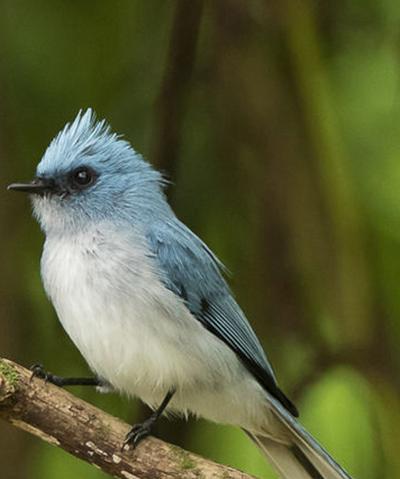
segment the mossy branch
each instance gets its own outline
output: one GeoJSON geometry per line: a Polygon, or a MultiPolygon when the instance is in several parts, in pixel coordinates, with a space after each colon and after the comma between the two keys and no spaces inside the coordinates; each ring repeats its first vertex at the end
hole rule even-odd
{"type": "Polygon", "coordinates": [[[192,479],[252,479],[248,475],[229,467],[220,465],[172,445],[151,437],[146,439],[134,450],[121,450],[122,441],[129,428],[127,424],[72,395],[66,391],[35,377],[32,381],[30,371],[17,364],[5,359],[0,359],[0,417],[17,427],[23,429],[85,461],[118,478],[127,479],[169,479],[173,478],[192,479]]]}

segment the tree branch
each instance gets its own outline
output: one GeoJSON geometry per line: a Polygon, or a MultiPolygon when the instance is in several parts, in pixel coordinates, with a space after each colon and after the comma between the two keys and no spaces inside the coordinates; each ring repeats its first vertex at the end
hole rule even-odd
{"type": "Polygon", "coordinates": [[[162,479],[166,478],[193,479],[203,478],[222,479],[248,479],[252,477],[229,467],[220,465],[155,438],[148,438],[141,443],[136,450],[121,451],[121,444],[130,427],[118,419],[75,397],[66,391],[37,378],[30,380],[31,375],[30,371],[17,364],[5,359],[0,359],[0,417],[16,426],[37,436],[43,440],[64,450],[115,477],[125,479],[162,479]]]}

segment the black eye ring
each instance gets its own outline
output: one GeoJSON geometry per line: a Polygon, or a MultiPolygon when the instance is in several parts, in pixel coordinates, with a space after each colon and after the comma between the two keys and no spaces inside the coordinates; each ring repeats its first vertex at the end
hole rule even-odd
{"type": "Polygon", "coordinates": [[[84,189],[92,185],[95,181],[97,176],[95,172],[91,169],[87,167],[80,167],[71,172],[70,178],[71,186],[75,189],[84,189]]]}

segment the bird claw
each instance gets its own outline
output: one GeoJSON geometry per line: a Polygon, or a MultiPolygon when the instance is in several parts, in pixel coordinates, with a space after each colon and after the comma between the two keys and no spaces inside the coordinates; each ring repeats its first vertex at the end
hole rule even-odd
{"type": "Polygon", "coordinates": [[[50,373],[45,370],[42,364],[35,364],[30,367],[30,370],[32,373],[29,381],[32,382],[33,378],[37,377],[44,380],[46,383],[48,382],[57,386],[62,387],[62,383],[60,382],[60,378],[50,373]]]}
{"type": "Polygon", "coordinates": [[[146,420],[142,423],[137,424],[133,426],[126,436],[122,446],[121,450],[124,450],[130,446],[132,446],[132,449],[135,449],[141,441],[150,435],[154,421],[151,416],[150,418],[146,420]]]}
{"type": "Polygon", "coordinates": [[[30,381],[29,379],[30,382],[36,377],[43,379],[46,382],[50,380],[51,375],[47,372],[45,370],[42,364],[37,363],[33,365],[29,368],[31,372],[30,381]]]}

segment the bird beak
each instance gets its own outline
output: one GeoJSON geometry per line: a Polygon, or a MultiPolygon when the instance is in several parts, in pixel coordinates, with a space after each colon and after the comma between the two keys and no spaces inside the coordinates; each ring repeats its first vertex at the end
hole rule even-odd
{"type": "Polygon", "coordinates": [[[54,190],[55,184],[53,179],[37,177],[29,183],[13,183],[8,185],[7,189],[10,190],[25,192],[33,194],[41,194],[52,191],[54,190]]]}

